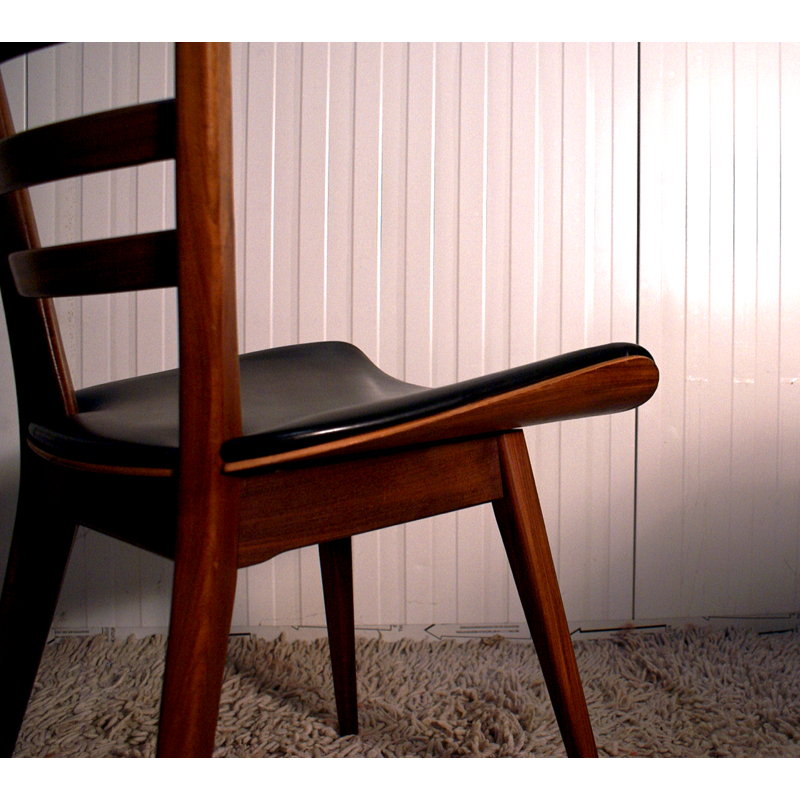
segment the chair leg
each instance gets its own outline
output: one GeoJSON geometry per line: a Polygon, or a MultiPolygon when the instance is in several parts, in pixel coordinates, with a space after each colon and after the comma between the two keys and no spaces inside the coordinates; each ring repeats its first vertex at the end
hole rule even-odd
{"type": "Polygon", "coordinates": [[[358,734],[356,673],[353,588],[352,575],[352,552],[350,537],[318,544],[321,568],[328,634],[340,735],[358,734]]]}
{"type": "Polygon", "coordinates": [[[504,497],[492,503],[523,607],[566,749],[568,756],[596,757],[597,751],[565,614],[523,432],[515,431],[498,437],[504,497]]]}
{"type": "Polygon", "coordinates": [[[65,514],[54,497],[49,497],[35,470],[26,468],[24,455],[22,477],[16,518],[6,574],[0,605],[0,686],[4,687],[0,695],[0,757],[11,757],[19,733],[52,621],[77,527],[74,519],[65,514]]]}
{"type": "Polygon", "coordinates": [[[216,486],[217,492],[197,491],[187,503],[183,503],[179,517],[169,634],[160,715],[157,753],[158,757],[211,757],[213,752],[225,662],[235,594],[237,573],[238,497],[231,484],[227,487],[216,486]]]}

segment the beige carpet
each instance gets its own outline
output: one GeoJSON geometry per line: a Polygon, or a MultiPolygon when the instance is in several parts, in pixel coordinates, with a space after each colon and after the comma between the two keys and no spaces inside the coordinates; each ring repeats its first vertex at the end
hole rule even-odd
{"type": "MultiPolygon", "coordinates": [[[[467,643],[358,640],[360,736],[337,737],[326,642],[231,640],[217,735],[216,756],[456,757],[465,756],[510,757],[561,756],[563,748],[532,645],[502,640],[467,643]]],[[[800,756],[800,633],[760,635],[731,629],[667,631],[657,634],[632,633],[612,639],[578,642],[576,650],[598,745],[603,756],[800,756]]],[[[162,637],[111,643],[98,639],[64,639],[47,646],[16,751],[16,756],[153,756],[165,642],[162,637]]]]}

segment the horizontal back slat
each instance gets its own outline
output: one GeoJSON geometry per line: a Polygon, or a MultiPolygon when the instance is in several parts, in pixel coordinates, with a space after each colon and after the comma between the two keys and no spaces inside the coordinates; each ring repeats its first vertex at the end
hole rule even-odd
{"type": "Polygon", "coordinates": [[[120,292],[177,286],[177,238],[175,229],[117,238],[77,243],[41,249],[17,252],[8,257],[17,290],[21,296],[32,298],[59,297],[120,292]]]}
{"type": "Polygon", "coordinates": [[[0,140],[0,194],[64,178],[175,158],[175,115],[174,100],[164,100],[131,107],[112,110],[43,126],[0,140]]]}

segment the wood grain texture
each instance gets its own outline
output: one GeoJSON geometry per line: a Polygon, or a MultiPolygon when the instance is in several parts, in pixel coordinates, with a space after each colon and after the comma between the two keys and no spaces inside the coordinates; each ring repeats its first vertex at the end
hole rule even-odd
{"type": "Polygon", "coordinates": [[[493,503],[497,520],[534,643],[568,755],[596,757],[597,752],[553,562],[525,441],[521,430],[498,436],[498,448],[503,484],[503,497],[493,503]]]}
{"type": "Polygon", "coordinates": [[[229,45],[178,43],[176,50],[177,153],[176,158],[181,383],[180,388],[180,458],[176,554],[169,638],[157,752],[162,756],[210,756],[213,748],[223,669],[236,585],[239,484],[222,475],[219,451],[222,442],[241,433],[237,340],[233,225],[231,85],[229,45]]]}
{"type": "Polygon", "coordinates": [[[283,550],[338,538],[489,501],[501,494],[499,473],[496,467],[495,445],[492,437],[472,440],[313,466],[296,470],[289,469],[246,477],[242,486],[239,566],[247,566],[272,557],[283,550]]]}

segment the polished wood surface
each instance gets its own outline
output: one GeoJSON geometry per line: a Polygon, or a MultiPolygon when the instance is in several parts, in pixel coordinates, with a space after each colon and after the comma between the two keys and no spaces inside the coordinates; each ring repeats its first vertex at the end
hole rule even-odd
{"type": "Polygon", "coordinates": [[[170,626],[158,742],[159,756],[208,756],[212,751],[236,584],[239,484],[222,475],[221,443],[241,434],[233,249],[232,123],[229,44],[181,43],[176,46],[177,124],[176,186],[179,265],[180,401],[180,456],[176,553],[170,626]]]}
{"type": "Polygon", "coordinates": [[[322,542],[318,545],[332,669],[334,690],[340,736],[358,734],[357,693],[355,647],[355,630],[351,539],[347,537],[329,542],[322,542]]]}
{"type": "Polygon", "coordinates": [[[108,465],[62,458],[46,451],[38,447],[29,437],[26,446],[43,459],[51,463],[81,472],[98,473],[110,475],[135,476],[164,477],[172,476],[175,471],[169,468],[161,467],[152,468],[148,467],[137,467],[108,465]]]}
{"type": "Polygon", "coordinates": [[[597,752],[553,563],[544,522],[523,433],[516,431],[497,437],[504,496],[492,503],[515,581],[568,755],[596,758],[597,752]]]}
{"type": "Polygon", "coordinates": [[[177,260],[177,235],[174,229],[149,233],[51,247],[12,253],[9,262],[17,290],[22,297],[31,298],[61,297],[135,291],[176,286],[178,281],[177,260]]]}
{"type": "Polygon", "coordinates": [[[348,536],[487,502],[501,496],[502,490],[494,438],[471,440],[312,466],[295,470],[289,469],[231,480],[242,480],[239,567],[250,566],[270,558],[285,550],[348,536]]]}
{"type": "Polygon", "coordinates": [[[175,158],[175,104],[171,99],[131,107],[116,109],[54,123],[19,133],[0,141],[0,194],[51,181],[97,172],[175,158]]]}

